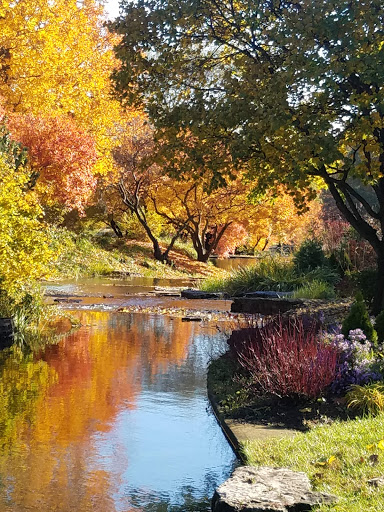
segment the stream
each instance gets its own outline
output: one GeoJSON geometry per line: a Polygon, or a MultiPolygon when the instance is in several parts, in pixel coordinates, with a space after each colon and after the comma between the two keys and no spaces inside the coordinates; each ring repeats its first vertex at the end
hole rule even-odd
{"type": "MultiPolygon", "coordinates": [[[[103,278],[82,281],[47,284],[46,289],[49,301],[70,297],[81,301],[62,305],[79,318],[81,327],[37,356],[24,356],[19,351],[3,352],[0,357],[0,510],[7,512],[189,512],[208,512],[214,489],[228,477],[236,464],[236,459],[215,418],[207,398],[206,373],[208,362],[226,350],[225,336],[215,321],[183,322],[181,318],[158,314],[117,312],[118,308],[134,304],[167,307],[184,307],[184,298],[151,296],[156,287],[189,286],[184,282],[143,281],[139,278],[111,280],[103,278]]],[[[224,311],[229,309],[228,301],[189,301],[189,307],[213,309],[224,311]]]]}

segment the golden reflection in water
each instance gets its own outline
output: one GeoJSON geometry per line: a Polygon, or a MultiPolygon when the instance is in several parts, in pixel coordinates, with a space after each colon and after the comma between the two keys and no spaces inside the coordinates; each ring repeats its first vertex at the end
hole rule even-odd
{"type": "Polygon", "coordinates": [[[110,431],[120,410],[134,409],[136,396],[140,393],[143,374],[152,379],[173,365],[179,365],[185,360],[194,325],[162,317],[144,317],[140,315],[113,314],[102,312],[80,312],[79,316],[83,327],[58,344],[47,349],[41,359],[23,358],[19,355],[4,361],[0,370],[1,410],[1,434],[0,468],[1,474],[0,509],[9,512],[78,512],[112,512],[116,510],[113,494],[121,483],[121,476],[129,463],[129,454],[117,445],[113,447],[113,471],[96,465],[96,447],[98,435],[110,431]]]}

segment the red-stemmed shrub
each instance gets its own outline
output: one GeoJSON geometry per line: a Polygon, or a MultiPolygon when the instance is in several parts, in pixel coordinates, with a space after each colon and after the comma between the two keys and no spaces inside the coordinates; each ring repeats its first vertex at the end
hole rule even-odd
{"type": "Polygon", "coordinates": [[[336,378],[338,353],[335,347],[321,340],[318,334],[319,326],[316,321],[309,324],[302,319],[285,319],[279,318],[274,321],[260,326],[256,325],[233,331],[228,341],[230,349],[232,355],[244,371],[251,386],[264,393],[276,395],[280,397],[303,398],[311,399],[319,397],[324,391],[336,378]]]}

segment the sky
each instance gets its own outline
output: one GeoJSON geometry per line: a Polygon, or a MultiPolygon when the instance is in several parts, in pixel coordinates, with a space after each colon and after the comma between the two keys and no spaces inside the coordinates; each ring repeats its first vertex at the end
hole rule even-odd
{"type": "Polygon", "coordinates": [[[115,18],[119,13],[119,0],[106,0],[105,3],[105,9],[108,14],[108,17],[111,19],[115,18]]]}

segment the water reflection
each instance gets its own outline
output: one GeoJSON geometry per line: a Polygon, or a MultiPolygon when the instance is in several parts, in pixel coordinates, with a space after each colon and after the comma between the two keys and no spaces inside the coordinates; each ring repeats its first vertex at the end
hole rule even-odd
{"type": "Polygon", "coordinates": [[[11,352],[0,361],[1,408],[0,435],[0,509],[8,512],[83,511],[103,512],[209,510],[208,503],[215,486],[227,477],[234,462],[234,457],[212,415],[207,412],[206,383],[206,365],[209,359],[223,350],[223,341],[214,329],[162,316],[136,315],[99,312],[79,312],[83,327],[56,346],[49,347],[40,357],[23,359],[20,353],[11,352]]]}

